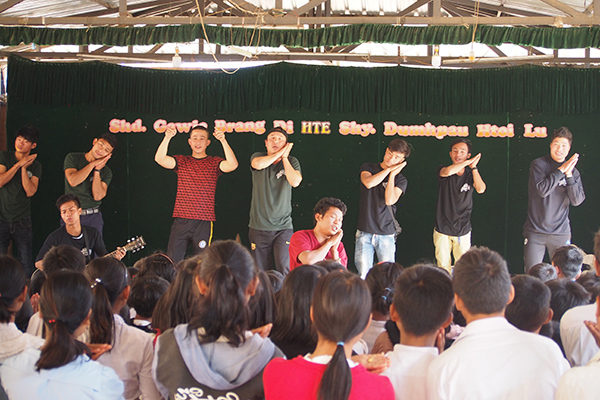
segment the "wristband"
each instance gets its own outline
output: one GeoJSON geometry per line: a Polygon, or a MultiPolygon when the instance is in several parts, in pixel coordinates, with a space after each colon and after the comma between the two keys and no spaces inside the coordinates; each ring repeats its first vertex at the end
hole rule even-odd
{"type": "Polygon", "coordinates": [[[477,167],[473,167],[472,169],[471,167],[472,171],[477,170],[479,169],[477,167]]]}

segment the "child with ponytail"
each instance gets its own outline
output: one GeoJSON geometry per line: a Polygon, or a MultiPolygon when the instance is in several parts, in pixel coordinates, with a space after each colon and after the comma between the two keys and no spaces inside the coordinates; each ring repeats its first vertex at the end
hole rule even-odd
{"type": "Polygon", "coordinates": [[[371,297],[367,285],[359,276],[346,272],[333,272],[319,279],[314,295],[311,316],[319,338],[314,353],[287,361],[276,359],[269,363],[264,373],[265,400],[293,399],[302,400],[352,400],[365,399],[394,400],[394,392],[389,379],[369,372],[362,366],[354,363],[350,359],[353,345],[359,340],[369,324],[371,311],[371,297]]]}
{"type": "Polygon", "coordinates": [[[118,313],[126,305],[130,290],[129,280],[126,267],[121,261],[111,257],[93,259],[87,266],[84,273],[91,285],[93,294],[93,303],[89,331],[89,342],[96,344],[108,344],[112,346],[111,350],[104,353],[98,358],[98,362],[113,369],[125,385],[124,396],[126,400],[137,399],[142,395],[145,400],[159,400],[161,397],[152,379],[151,369],[153,356],[152,338],[144,332],[126,324],[122,317],[118,313]]]}
{"type": "Polygon", "coordinates": [[[91,352],[86,345],[75,339],[87,328],[92,302],[92,296],[89,284],[82,274],[70,271],[59,271],[50,276],[43,285],[40,298],[40,311],[46,330],[46,341],[40,350],[29,348],[14,356],[3,361],[0,367],[0,375],[8,397],[12,399],[76,400],[83,399],[105,400],[122,399],[123,385],[112,369],[105,367],[90,359],[91,352]]]}
{"type": "Polygon", "coordinates": [[[201,295],[197,308],[189,324],[183,324],[160,335],[157,342],[153,367],[154,378],[163,396],[170,399],[183,397],[214,398],[263,399],[262,370],[272,358],[284,356],[271,341],[249,331],[249,314],[248,301],[255,293],[259,283],[256,266],[249,251],[233,241],[216,241],[203,252],[201,261],[196,272],[195,280],[201,295]]]}

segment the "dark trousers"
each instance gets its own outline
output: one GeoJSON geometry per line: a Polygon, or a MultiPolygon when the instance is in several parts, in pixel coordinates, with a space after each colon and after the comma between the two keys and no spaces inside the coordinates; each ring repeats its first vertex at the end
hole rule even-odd
{"type": "Polygon", "coordinates": [[[174,263],[176,263],[184,259],[189,245],[192,244],[194,255],[200,254],[204,249],[210,245],[212,238],[212,231],[213,225],[212,221],[206,221],[178,218],[174,218],[171,230],[167,249],[167,253],[174,263]]]}
{"type": "Polygon", "coordinates": [[[16,251],[18,259],[24,267],[27,277],[30,277],[33,272],[32,251],[32,228],[31,217],[27,217],[18,221],[10,223],[4,221],[0,221],[0,254],[7,254],[8,248],[12,239],[13,244],[13,251],[16,251]]]}
{"type": "Polygon", "coordinates": [[[539,263],[543,262],[546,248],[551,259],[555,250],[559,247],[570,244],[570,235],[551,235],[528,232],[524,232],[525,239],[524,246],[524,257],[525,273],[533,266],[539,263]]]}
{"type": "Polygon", "coordinates": [[[249,238],[251,245],[252,254],[258,267],[265,271],[273,269],[273,258],[275,262],[275,269],[285,276],[289,271],[289,245],[291,237],[293,233],[293,229],[288,229],[277,231],[269,231],[257,230],[249,228],[249,238]]]}

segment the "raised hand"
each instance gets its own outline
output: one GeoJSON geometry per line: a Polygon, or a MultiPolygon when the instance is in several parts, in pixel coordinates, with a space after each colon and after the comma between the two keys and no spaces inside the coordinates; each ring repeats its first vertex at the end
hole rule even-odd
{"type": "Polygon", "coordinates": [[[225,140],[225,133],[222,131],[215,130],[213,134],[213,135],[218,141],[223,142],[221,141],[225,140]]]}
{"type": "Polygon", "coordinates": [[[112,153],[104,157],[103,158],[92,161],[93,165],[94,163],[94,168],[99,171],[100,170],[106,165],[107,161],[111,158],[112,154],[112,153]]]}
{"type": "Polygon", "coordinates": [[[469,160],[470,161],[469,165],[472,169],[476,167],[481,158],[481,152],[474,157],[469,160]]]}
{"type": "Polygon", "coordinates": [[[289,155],[293,146],[293,143],[287,143],[283,150],[282,158],[286,158],[290,156],[289,155]]]}
{"type": "Polygon", "coordinates": [[[177,131],[175,127],[173,126],[169,126],[165,132],[165,137],[169,139],[173,138],[177,133],[177,131]]]}

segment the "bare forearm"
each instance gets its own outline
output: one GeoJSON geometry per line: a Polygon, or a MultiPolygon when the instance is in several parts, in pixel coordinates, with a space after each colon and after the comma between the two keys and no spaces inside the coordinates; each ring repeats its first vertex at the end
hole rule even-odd
{"type": "Polygon", "coordinates": [[[155,162],[156,162],[163,167],[169,169],[173,169],[175,166],[175,162],[173,158],[167,155],[168,149],[169,144],[171,139],[170,137],[165,136],[159,146],[155,154],[155,162]]]}
{"type": "Polygon", "coordinates": [[[486,189],[486,185],[481,176],[477,168],[472,171],[473,175],[473,179],[474,181],[473,185],[476,191],[480,194],[484,193],[486,189]]]}
{"type": "Polygon", "coordinates": [[[453,164],[448,166],[441,169],[439,175],[442,177],[447,177],[456,174],[462,170],[467,166],[470,164],[471,160],[467,160],[463,162],[458,164],[453,164]]]}
{"type": "Polygon", "coordinates": [[[15,175],[19,169],[20,167],[19,168],[16,164],[11,167],[11,168],[0,174],[0,187],[1,187],[8,183],[15,175]]]}
{"type": "Polygon", "coordinates": [[[280,151],[274,154],[257,157],[256,157],[251,161],[251,165],[253,169],[260,170],[265,169],[271,165],[281,157],[283,153],[284,152],[280,151]]]}
{"type": "Polygon", "coordinates": [[[378,173],[365,176],[369,173],[365,174],[363,173],[367,171],[363,171],[361,174],[361,181],[366,188],[370,189],[380,184],[389,174],[389,169],[384,169],[378,173]]]}
{"type": "Polygon", "coordinates": [[[385,191],[385,201],[387,206],[395,204],[398,200],[402,192],[400,189],[395,187],[395,181],[396,175],[390,174],[387,185],[385,191]]]}
{"type": "Polygon", "coordinates": [[[294,169],[289,160],[286,156],[282,160],[284,167],[286,178],[289,184],[293,187],[298,187],[302,180],[302,176],[300,172],[294,169]]]}
{"type": "Polygon", "coordinates": [[[33,177],[29,178],[26,168],[21,168],[21,173],[22,185],[23,187],[27,197],[31,197],[36,193],[37,189],[37,178],[33,177]],[[35,178],[36,182],[33,182],[35,178]]]}
{"type": "Polygon", "coordinates": [[[327,255],[331,248],[329,241],[325,241],[323,245],[317,249],[311,251],[307,251],[300,254],[298,258],[304,264],[313,264],[320,261],[324,260],[327,256],[327,255]]]}
{"type": "Polygon", "coordinates": [[[65,174],[68,182],[70,186],[74,187],[79,185],[87,178],[94,168],[94,164],[88,163],[85,167],[80,170],[75,170],[74,172],[70,172],[66,169],[65,174]]]}
{"type": "Polygon", "coordinates": [[[92,183],[92,193],[94,200],[99,201],[103,199],[106,196],[107,192],[107,188],[103,183],[100,177],[100,173],[95,171],[94,173],[94,177],[92,183]]]}

